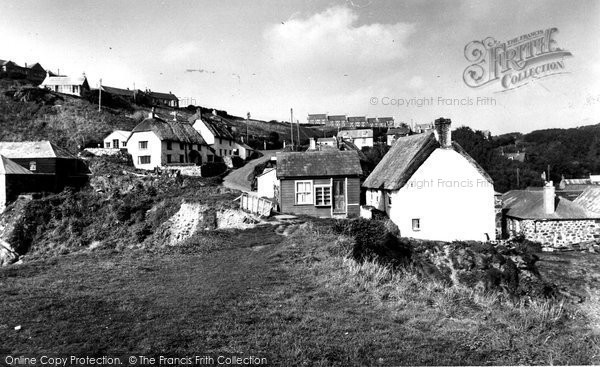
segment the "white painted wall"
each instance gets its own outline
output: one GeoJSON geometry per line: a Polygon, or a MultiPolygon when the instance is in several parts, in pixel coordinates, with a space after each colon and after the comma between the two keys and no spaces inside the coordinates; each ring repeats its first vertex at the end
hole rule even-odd
{"type": "Polygon", "coordinates": [[[391,192],[391,205],[386,210],[392,221],[398,225],[402,236],[424,239],[449,241],[456,240],[475,240],[482,241],[495,239],[495,225],[494,192],[493,186],[462,156],[453,150],[439,148],[433,152],[429,158],[415,173],[404,187],[399,190],[391,192]],[[412,219],[420,219],[420,230],[414,231],[412,225],[412,219]]]}
{"type": "Polygon", "coordinates": [[[215,141],[215,137],[214,136],[203,121],[201,119],[197,119],[194,123],[193,125],[194,129],[198,131],[204,139],[208,145],[213,145],[215,141]]]}
{"type": "Polygon", "coordinates": [[[373,138],[371,137],[361,138],[363,137],[356,137],[358,138],[353,138],[353,143],[360,149],[362,149],[362,147],[373,147],[373,138]]]}
{"type": "Polygon", "coordinates": [[[126,145],[127,139],[129,138],[130,132],[120,131],[115,131],[110,134],[103,140],[104,144],[103,148],[115,148],[113,144],[113,139],[118,139],[119,141],[119,149],[127,148],[126,145]]]}
{"type": "Polygon", "coordinates": [[[0,214],[4,211],[6,203],[6,175],[2,174],[0,174],[0,214]]]}
{"type": "Polygon", "coordinates": [[[152,132],[134,132],[127,143],[128,153],[132,155],[134,166],[141,169],[152,170],[156,167],[162,165],[162,152],[161,147],[162,143],[158,137],[152,132]],[[149,164],[143,164],[139,163],[139,157],[149,155],[151,156],[151,160],[149,164]],[[139,144],[140,141],[148,141],[148,149],[140,149],[139,144]]]}
{"type": "Polygon", "coordinates": [[[267,168],[268,172],[261,175],[257,177],[257,193],[259,197],[275,198],[275,187],[278,187],[280,184],[279,180],[276,177],[276,168],[267,168]]]}
{"type": "Polygon", "coordinates": [[[227,139],[221,139],[213,135],[210,131],[206,125],[201,119],[197,119],[194,123],[193,126],[201,135],[209,146],[210,146],[215,150],[215,154],[221,157],[233,155],[233,150],[237,148],[235,142],[235,141],[227,139]]]}

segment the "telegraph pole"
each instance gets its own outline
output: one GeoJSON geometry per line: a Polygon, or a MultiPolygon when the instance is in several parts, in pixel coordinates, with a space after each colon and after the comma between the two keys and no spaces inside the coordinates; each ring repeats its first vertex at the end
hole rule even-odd
{"type": "Polygon", "coordinates": [[[300,139],[299,124],[299,120],[297,120],[297,135],[298,145],[300,145],[300,139]]]}
{"type": "Polygon", "coordinates": [[[100,77],[99,82],[99,106],[98,110],[100,113],[101,109],[101,92],[102,84],[102,80],[100,77]]]}
{"type": "Polygon", "coordinates": [[[251,116],[250,112],[247,113],[246,125],[247,129],[246,134],[246,144],[249,144],[249,139],[248,128],[249,120],[251,116]]]}
{"type": "Polygon", "coordinates": [[[290,108],[291,117],[290,118],[290,126],[291,138],[291,142],[292,148],[294,143],[293,138],[293,108],[290,108]]]}

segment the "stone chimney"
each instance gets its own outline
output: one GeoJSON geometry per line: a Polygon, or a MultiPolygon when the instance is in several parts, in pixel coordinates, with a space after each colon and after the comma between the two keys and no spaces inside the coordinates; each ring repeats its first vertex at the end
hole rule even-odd
{"type": "Polygon", "coordinates": [[[155,107],[152,107],[152,109],[148,116],[148,118],[152,119],[153,118],[155,117],[155,107]]]}
{"type": "Polygon", "coordinates": [[[543,196],[544,214],[553,214],[555,211],[555,188],[552,181],[547,181],[543,188],[543,196]]]}
{"type": "Polygon", "coordinates": [[[309,149],[314,150],[316,150],[316,142],[314,137],[311,137],[309,140],[309,149]]]}
{"type": "Polygon", "coordinates": [[[434,132],[435,136],[439,143],[442,148],[451,148],[452,144],[451,137],[451,120],[449,119],[440,118],[435,120],[434,125],[434,132]]]}

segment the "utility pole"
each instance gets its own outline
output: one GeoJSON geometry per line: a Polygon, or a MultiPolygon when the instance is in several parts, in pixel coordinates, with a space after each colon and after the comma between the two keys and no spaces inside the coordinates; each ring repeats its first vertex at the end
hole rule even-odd
{"type": "Polygon", "coordinates": [[[246,144],[249,144],[249,139],[248,128],[249,120],[251,115],[249,111],[247,114],[246,125],[247,129],[246,134],[246,144]]]}
{"type": "Polygon", "coordinates": [[[291,117],[290,118],[290,126],[291,138],[291,142],[292,148],[294,144],[293,137],[293,108],[290,108],[291,117]]]}
{"type": "Polygon", "coordinates": [[[102,84],[102,80],[100,77],[99,82],[99,106],[98,110],[100,113],[101,109],[101,96],[102,84]]]}
{"type": "Polygon", "coordinates": [[[520,185],[519,169],[517,166],[516,170],[517,176],[517,189],[519,189],[520,185]]]}
{"type": "Polygon", "coordinates": [[[298,145],[300,145],[300,139],[299,124],[299,120],[297,120],[297,135],[298,145]]]}

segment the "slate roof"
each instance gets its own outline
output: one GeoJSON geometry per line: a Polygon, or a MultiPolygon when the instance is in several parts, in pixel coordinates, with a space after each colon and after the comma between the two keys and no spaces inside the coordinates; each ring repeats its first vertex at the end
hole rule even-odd
{"type": "Polygon", "coordinates": [[[600,187],[589,187],[584,190],[584,192],[576,198],[573,202],[588,210],[596,213],[600,213],[600,187]]]}
{"type": "Polygon", "coordinates": [[[378,120],[380,123],[383,122],[393,122],[394,120],[394,118],[392,117],[379,117],[378,120]]]}
{"type": "Polygon", "coordinates": [[[346,116],[344,115],[331,115],[333,116],[329,116],[326,118],[330,121],[346,121],[346,116]]]}
{"type": "Polygon", "coordinates": [[[316,177],[351,176],[358,176],[362,174],[358,153],[355,151],[340,151],[336,149],[334,150],[313,151],[301,152],[277,152],[277,178],[316,177]]]}
{"type": "Polygon", "coordinates": [[[409,133],[410,131],[411,130],[407,127],[398,127],[396,128],[389,128],[386,134],[387,135],[405,135],[409,133]]]}
{"type": "Polygon", "coordinates": [[[371,129],[355,129],[353,130],[342,130],[338,132],[338,137],[347,138],[372,138],[373,136],[373,130],[371,129]]]}
{"type": "Polygon", "coordinates": [[[171,141],[195,144],[207,145],[205,141],[199,133],[188,123],[169,120],[165,120],[156,116],[153,118],[146,118],[133,129],[128,141],[135,132],[145,132],[150,131],[155,133],[161,141],[171,141]]]}
{"type": "Polygon", "coordinates": [[[565,220],[588,219],[600,219],[600,214],[591,211],[578,204],[564,198],[557,196],[555,200],[555,211],[551,214],[546,214],[544,208],[543,195],[543,191],[516,190],[512,190],[502,195],[503,209],[508,209],[505,215],[522,219],[547,220],[565,220]]]}
{"type": "Polygon", "coordinates": [[[211,133],[217,138],[227,139],[233,141],[235,140],[233,136],[227,129],[225,125],[224,120],[222,117],[211,114],[202,114],[196,113],[187,120],[193,125],[196,120],[201,119],[205,124],[211,133]]]}
{"type": "Polygon", "coordinates": [[[0,156],[0,174],[33,174],[32,172],[26,169],[20,165],[5,157],[1,155],[0,156]]]}
{"type": "Polygon", "coordinates": [[[175,100],[178,101],[178,99],[176,96],[169,92],[170,93],[165,93],[149,91],[145,93],[152,98],[161,99],[171,100],[175,100]]]}
{"type": "MultiPolygon", "coordinates": [[[[368,177],[362,185],[366,188],[392,190],[397,190],[403,187],[417,170],[440,145],[435,137],[433,132],[398,138],[395,143],[368,177]]],[[[464,149],[456,142],[452,142],[452,149],[464,157],[485,177],[488,182],[493,183],[492,179],[474,159],[468,155],[464,149]]]]}
{"type": "Polygon", "coordinates": [[[0,154],[10,159],[31,158],[59,158],[76,159],[78,158],[65,149],[57,146],[47,141],[27,141],[25,142],[0,142],[0,154]]]}
{"type": "Polygon", "coordinates": [[[366,122],[366,117],[364,116],[355,116],[353,117],[348,117],[348,121],[351,122],[366,122]]]}
{"type": "Polygon", "coordinates": [[[370,123],[376,123],[378,122],[377,118],[367,118],[367,122],[370,123]]]}
{"type": "Polygon", "coordinates": [[[325,114],[309,114],[308,116],[308,120],[323,120],[327,119],[327,115],[325,114]]]}
{"type": "Polygon", "coordinates": [[[82,75],[77,77],[61,76],[47,76],[44,80],[41,85],[43,86],[52,85],[52,86],[57,85],[78,85],[80,86],[87,82],[86,76],[82,75]]]}
{"type": "Polygon", "coordinates": [[[111,87],[102,85],[101,87],[103,91],[109,93],[113,95],[129,97],[133,97],[134,96],[134,92],[133,90],[111,87]]]}

